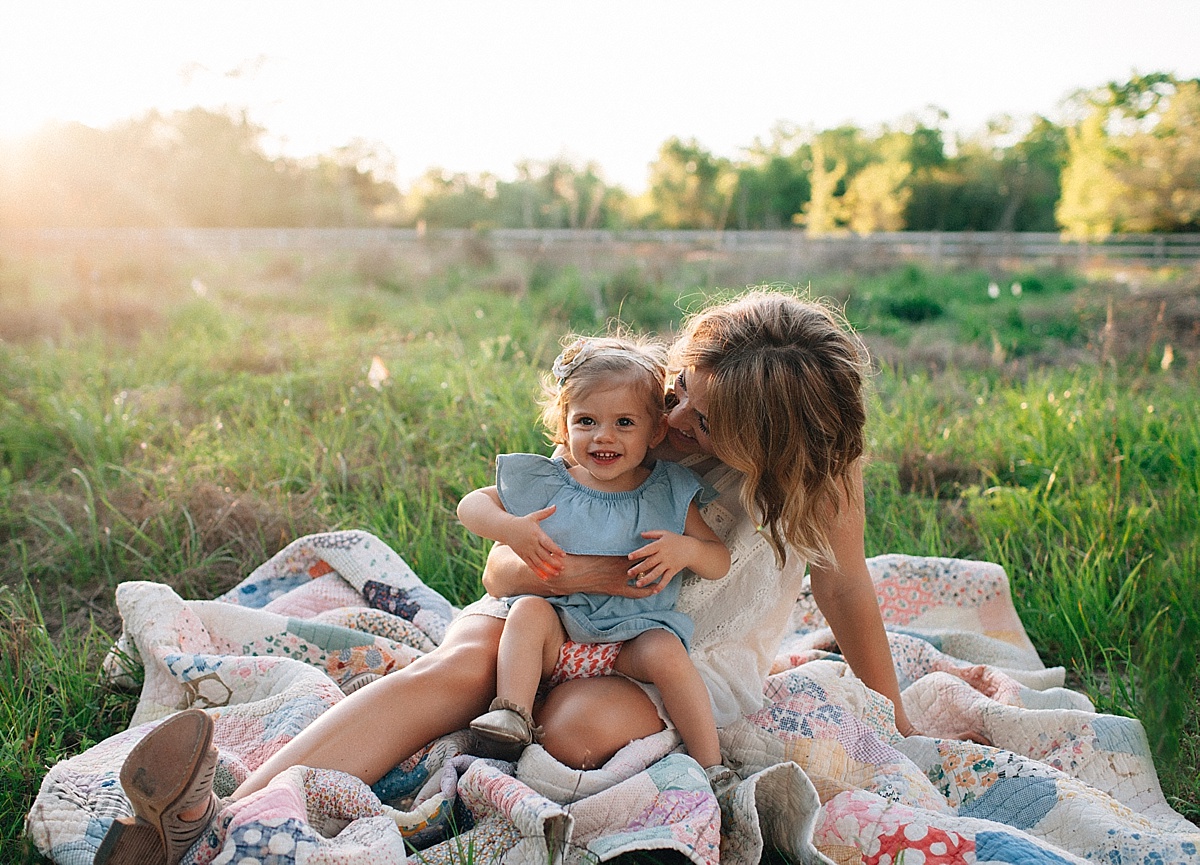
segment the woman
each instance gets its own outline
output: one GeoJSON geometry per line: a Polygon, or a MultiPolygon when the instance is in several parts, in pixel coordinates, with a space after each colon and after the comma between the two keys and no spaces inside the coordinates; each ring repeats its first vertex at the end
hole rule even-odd
{"type": "MultiPolygon", "coordinates": [[[[719,498],[705,510],[705,518],[734,552],[734,567],[722,581],[689,581],[681,590],[679,608],[696,619],[691,654],[710,692],[718,726],[763,706],[762,685],[809,566],[812,594],[837,638],[840,651],[862,682],[892,700],[899,733],[914,734],[903,708],[881,617],[865,561],[862,473],[866,352],[851,331],[825,306],[782,293],[755,291],[691,317],[671,353],[677,369],[667,442],[654,452],[655,458],[685,461],[718,490],[719,498]]],[[[640,567],[615,557],[568,557],[561,573],[548,581],[535,574],[506,546],[491,552],[483,580],[489,595],[464,610],[436,651],[350,695],[330,709],[254,771],[232,795],[235,800],[262,788],[281,771],[295,765],[342,770],[371,784],[431,740],[466,726],[486,709],[495,692],[496,657],[504,607],[494,599],[517,594],[559,595],[582,591],[645,597],[657,589],[627,583],[640,567]]],[[[164,861],[174,865],[208,824],[215,805],[210,790],[215,751],[202,742],[204,719],[184,712],[154,730],[129,756],[120,776],[138,815],[114,823],[95,862],[164,861]],[[186,758],[165,760],[158,755],[168,746],[186,758]]],[[[628,742],[663,730],[667,722],[655,691],[618,676],[571,680],[555,687],[534,714],[545,730],[542,744],[553,756],[575,769],[599,766],[628,742]]]]}
{"type": "MultiPolygon", "coordinates": [[[[721,493],[704,515],[734,552],[735,565],[723,580],[712,584],[684,583],[677,608],[696,619],[691,655],[709,687],[719,727],[763,706],[762,685],[783,635],[808,562],[813,596],[837,638],[840,651],[863,682],[892,701],[898,730],[904,736],[916,733],[905,714],[875,593],[866,565],[861,461],[865,418],[862,390],[867,354],[853,334],[826,307],[781,293],[753,292],[692,317],[672,350],[672,366],[680,371],[675,379],[667,442],[653,456],[685,462],[721,493]],[[761,527],[748,520],[747,513],[762,514],[761,527]]],[[[610,678],[567,681],[550,692],[538,715],[545,730],[543,745],[564,764],[584,768],[600,765],[628,742],[663,729],[664,716],[651,694],[627,679],[610,678]]],[[[483,581],[490,595],[558,592],[557,586],[540,580],[505,547],[496,547],[490,557],[483,581]]],[[[599,561],[586,564],[603,574],[608,563],[599,561]]]]}

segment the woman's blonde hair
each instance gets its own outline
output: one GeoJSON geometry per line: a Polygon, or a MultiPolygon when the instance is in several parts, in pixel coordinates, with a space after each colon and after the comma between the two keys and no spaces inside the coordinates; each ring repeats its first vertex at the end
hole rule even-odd
{"type": "Polygon", "coordinates": [[[666,351],[662,344],[646,339],[623,335],[603,337],[583,337],[569,336],[563,339],[564,349],[555,362],[552,372],[544,376],[542,381],[541,420],[552,444],[567,445],[567,417],[571,403],[581,399],[598,386],[611,387],[618,383],[632,385],[652,418],[662,418],[665,414],[666,351]]]}
{"type": "Polygon", "coordinates": [[[691,316],[671,352],[672,367],[699,369],[709,374],[707,417],[714,452],[723,462],[746,475],[740,497],[748,513],[759,517],[781,565],[789,546],[814,559],[832,562],[833,556],[826,528],[829,516],[835,514],[855,464],[864,452],[865,409],[862,389],[868,365],[867,350],[839,314],[825,304],[782,291],[754,290],[691,316]]]}

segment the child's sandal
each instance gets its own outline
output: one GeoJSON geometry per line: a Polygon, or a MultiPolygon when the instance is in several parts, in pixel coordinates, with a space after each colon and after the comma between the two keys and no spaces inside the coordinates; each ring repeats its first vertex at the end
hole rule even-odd
{"type": "Polygon", "coordinates": [[[543,728],[535,724],[529,711],[507,699],[496,697],[489,706],[490,711],[471,722],[470,727],[476,736],[503,750],[505,758],[514,757],[527,745],[542,741],[543,728]]]}
{"type": "Polygon", "coordinates": [[[718,764],[705,768],[705,773],[714,794],[719,800],[735,789],[742,781],[740,775],[729,767],[723,764],[718,764]]]}

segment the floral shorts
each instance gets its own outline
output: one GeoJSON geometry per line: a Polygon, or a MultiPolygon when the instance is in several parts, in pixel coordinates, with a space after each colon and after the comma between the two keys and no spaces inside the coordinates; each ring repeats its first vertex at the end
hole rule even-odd
{"type": "Polygon", "coordinates": [[[616,660],[622,646],[623,642],[599,643],[577,643],[567,638],[561,647],[558,659],[547,684],[551,687],[571,679],[587,678],[612,675],[616,660]]]}

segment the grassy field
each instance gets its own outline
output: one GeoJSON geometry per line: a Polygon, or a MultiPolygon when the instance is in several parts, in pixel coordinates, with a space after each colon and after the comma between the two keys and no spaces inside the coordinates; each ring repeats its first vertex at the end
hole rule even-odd
{"type": "MultiPolygon", "coordinates": [[[[495,452],[544,448],[532,405],[535,381],[567,329],[596,330],[610,317],[665,335],[723,282],[719,268],[679,265],[649,274],[634,264],[595,274],[541,266],[514,283],[470,263],[423,271],[379,254],[187,256],[27,256],[9,252],[0,261],[0,861],[41,862],[21,836],[22,821],[47,766],[125,728],[136,698],[101,681],[99,662],[119,628],[112,591],[121,580],[165,581],[189,598],[223,592],[292,538],[320,529],[365,528],[385,539],[434,587],[459,604],[477,597],[485,546],[456,524],[453,507],[463,492],[488,481],[495,452]],[[377,388],[367,381],[374,356],[391,372],[377,388]]],[[[813,294],[835,297],[868,341],[878,367],[871,392],[867,551],[980,557],[1002,563],[1011,577],[1018,609],[1047,664],[1062,664],[1102,711],[1135,715],[1145,721],[1170,804],[1194,820],[1200,818],[1198,680],[1200,514],[1200,276],[1185,273],[1010,271],[931,272],[911,265],[870,274],[808,274],[813,294]]]]}

